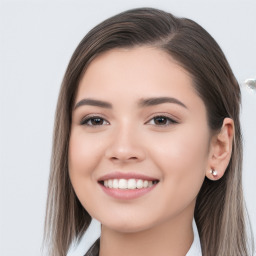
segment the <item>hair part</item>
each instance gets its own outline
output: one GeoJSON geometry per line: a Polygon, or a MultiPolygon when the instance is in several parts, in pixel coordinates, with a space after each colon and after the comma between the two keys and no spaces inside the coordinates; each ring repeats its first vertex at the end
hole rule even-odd
{"type": "Polygon", "coordinates": [[[214,256],[239,255],[250,256],[250,250],[246,234],[246,225],[245,221],[246,215],[242,187],[242,141],[239,118],[240,106],[240,88],[222,51],[216,42],[203,28],[193,21],[185,18],[179,18],[160,10],[149,8],[140,8],[131,10],[121,13],[106,20],[91,30],[82,40],[76,49],[68,65],[61,87],[56,111],[53,144],[47,203],[44,240],[49,246],[48,256],[65,256],[72,242],[80,239],[90,224],[92,218],[83,207],[77,198],[70,182],[68,171],[68,153],[71,123],[72,111],[79,82],[91,61],[104,52],[117,48],[130,48],[140,46],[153,46],[166,52],[182,66],[192,76],[194,88],[205,104],[207,111],[209,129],[214,133],[220,130],[225,117],[233,118],[235,129],[235,134],[231,159],[224,176],[218,181],[210,181],[206,177],[197,198],[195,210],[195,217],[200,237],[203,256],[214,256]]]}

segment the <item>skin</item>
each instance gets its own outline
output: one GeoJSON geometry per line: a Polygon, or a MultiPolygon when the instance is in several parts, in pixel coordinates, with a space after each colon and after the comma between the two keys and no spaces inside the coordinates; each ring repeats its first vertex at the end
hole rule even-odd
{"type": "Polygon", "coordinates": [[[115,255],[158,255],[160,250],[162,255],[185,255],[189,249],[193,241],[192,221],[196,198],[205,177],[215,180],[221,178],[224,173],[229,161],[232,148],[233,128],[233,121],[227,117],[219,134],[212,136],[207,123],[207,115],[204,103],[194,90],[191,76],[175,61],[169,55],[158,49],[144,46],[130,49],[115,49],[102,54],[92,61],[79,84],[75,104],[86,98],[104,101],[111,104],[112,108],[82,104],[73,109],[69,153],[69,172],[71,181],[78,198],[90,215],[102,223],[100,256],[115,255]],[[138,198],[130,200],[122,200],[114,198],[106,194],[98,183],[99,178],[114,171],[139,173],[153,177],[159,181],[155,188],[148,193],[138,198]],[[183,103],[186,107],[176,103],[168,102],[151,106],[139,106],[138,101],[154,97],[172,97],[183,103]],[[218,175],[214,176],[208,172],[211,168],[218,169],[218,175]],[[165,116],[162,123],[158,123],[154,116],[165,116]],[[92,116],[98,116],[99,122],[95,124],[95,119],[87,120],[92,116]]]}

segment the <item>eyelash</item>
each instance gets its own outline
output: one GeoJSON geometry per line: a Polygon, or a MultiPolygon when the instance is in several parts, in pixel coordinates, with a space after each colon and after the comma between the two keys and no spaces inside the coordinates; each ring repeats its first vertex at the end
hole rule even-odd
{"type": "MultiPolygon", "coordinates": [[[[148,123],[153,120],[156,121],[157,118],[161,118],[166,120],[168,123],[169,124],[156,125],[158,126],[165,127],[170,125],[177,124],[178,122],[171,118],[165,115],[156,115],[147,122],[148,123]]],[[[157,124],[153,124],[151,125],[155,125],[157,124]]]]}
{"type": "Polygon", "coordinates": [[[108,122],[103,118],[100,116],[91,116],[87,117],[81,120],[80,124],[83,125],[89,126],[91,127],[102,126],[103,124],[99,125],[87,124],[90,122],[94,119],[95,121],[95,119],[99,119],[105,121],[109,124],[109,122],[108,122]]]}
{"type": "MultiPolygon", "coordinates": [[[[102,120],[103,122],[104,123],[104,121],[107,122],[107,125],[109,125],[109,122],[105,120],[105,119],[100,116],[89,116],[91,117],[87,117],[83,119],[82,119],[80,124],[82,125],[91,126],[89,127],[94,127],[96,128],[98,126],[106,125],[106,124],[102,124],[102,120]],[[92,123],[90,124],[88,123],[93,121],[91,120],[95,120],[97,119],[101,121],[101,124],[98,125],[98,124],[93,125],[92,123]]],[[[151,125],[155,125],[161,127],[165,127],[170,125],[177,124],[178,122],[171,118],[165,115],[156,115],[148,121],[146,123],[147,125],[150,121],[155,120],[157,119],[155,118],[161,118],[165,119],[168,123],[168,124],[159,125],[155,124],[151,124],[151,125]]]]}

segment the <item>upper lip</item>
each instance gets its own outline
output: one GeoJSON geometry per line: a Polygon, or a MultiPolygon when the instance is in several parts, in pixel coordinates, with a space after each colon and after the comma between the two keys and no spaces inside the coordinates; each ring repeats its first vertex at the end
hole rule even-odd
{"type": "Polygon", "coordinates": [[[101,176],[98,180],[98,181],[102,181],[112,179],[139,179],[151,181],[158,180],[158,179],[147,175],[131,172],[114,172],[101,176]]]}

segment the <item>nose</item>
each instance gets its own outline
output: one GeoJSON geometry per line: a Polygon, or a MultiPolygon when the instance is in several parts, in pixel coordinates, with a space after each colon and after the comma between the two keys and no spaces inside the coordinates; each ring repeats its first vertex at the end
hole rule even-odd
{"type": "Polygon", "coordinates": [[[110,142],[106,150],[105,155],[108,159],[115,163],[121,163],[140,162],[144,160],[146,156],[146,154],[143,141],[141,137],[136,130],[136,129],[129,128],[128,126],[123,125],[123,127],[118,129],[115,129],[112,134],[112,139],[111,137],[110,142]]]}

